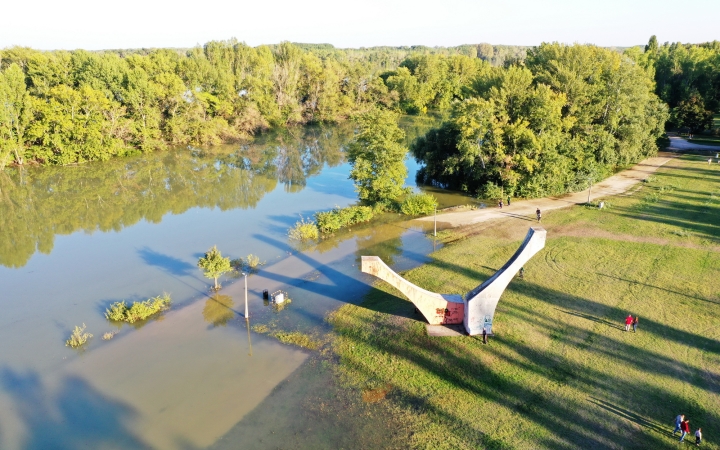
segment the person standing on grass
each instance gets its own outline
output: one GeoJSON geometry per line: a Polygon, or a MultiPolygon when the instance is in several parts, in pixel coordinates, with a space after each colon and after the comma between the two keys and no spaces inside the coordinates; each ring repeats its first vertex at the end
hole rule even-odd
{"type": "Polygon", "coordinates": [[[633,319],[632,323],[633,331],[634,332],[636,332],[637,327],[639,319],[640,318],[636,315],[633,319]]]}
{"type": "Polygon", "coordinates": [[[537,221],[540,222],[541,220],[541,211],[538,206],[536,211],[537,221]]]}
{"type": "Polygon", "coordinates": [[[690,432],[689,420],[684,420],[681,424],[681,436],[679,442],[683,442],[684,441],[684,437],[690,432]]]}
{"type": "Polygon", "coordinates": [[[675,419],[675,428],[673,432],[673,436],[674,435],[679,431],[681,431],[681,425],[684,419],[684,414],[679,414],[675,419]]]}
{"type": "Polygon", "coordinates": [[[626,319],[625,320],[625,330],[626,332],[630,330],[629,329],[633,322],[633,318],[632,315],[628,315],[626,319]]]}
{"type": "Polygon", "coordinates": [[[695,436],[696,440],[695,445],[698,446],[700,445],[702,439],[702,435],[701,428],[698,428],[695,433],[695,436]]]}

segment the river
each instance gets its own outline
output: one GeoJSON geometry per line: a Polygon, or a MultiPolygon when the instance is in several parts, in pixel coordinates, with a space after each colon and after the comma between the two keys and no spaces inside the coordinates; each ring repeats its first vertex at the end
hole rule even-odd
{"type": "MultiPolygon", "coordinates": [[[[68,448],[269,448],[302,446],[361,447],[356,435],[372,425],[366,419],[344,417],[342,430],[331,420],[315,420],[316,431],[298,439],[313,418],[302,412],[308,396],[334,389],[329,370],[320,371],[311,364],[312,352],[278,342],[275,338],[249,330],[244,319],[244,278],[224,276],[220,293],[208,297],[210,280],[203,278],[195,263],[213,245],[233,258],[256,254],[265,264],[247,278],[250,323],[278,330],[324,333],[327,313],[348,302],[358,303],[373,281],[358,271],[360,255],[378,255],[399,271],[423,264],[434,247],[426,225],[388,214],[369,225],[354,227],[316,245],[300,247],[287,239],[287,230],[301,217],[311,217],[313,212],[357,203],[343,149],[354,133],[350,125],[297,128],[266,134],[249,143],[203,149],[189,148],[73,167],[7,168],[0,176],[0,449],[68,448]],[[102,314],[111,302],[141,300],[168,292],[174,301],[171,311],[145,323],[121,326],[109,323],[102,314]],[[94,336],[82,351],[63,346],[74,326],[83,324],[94,336]],[[264,290],[285,290],[293,301],[279,312],[262,300],[264,290]],[[108,331],[118,332],[110,341],[100,339],[108,331]]],[[[436,118],[402,118],[409,142],[438,122],[436,118]]],[[[459,194],[437,193],[442,207],[471,202],[459,194]]],[[[408,159],[408,185],[412,186],[417,165],[408,159]]]]}

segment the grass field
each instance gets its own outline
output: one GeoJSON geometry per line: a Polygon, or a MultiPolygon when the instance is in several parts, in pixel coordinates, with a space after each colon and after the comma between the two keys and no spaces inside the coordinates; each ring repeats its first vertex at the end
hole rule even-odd
{"type": "MultiPolygon", "coordinates": [[[[494,324],[495,337],[485,347],[477,337],[428,338],[423,318],[413,312],[413,305],[381,281],[360,306],[346,305],[328,318],[336,330],[331,347],[340,360],[339,370],[342,382],[364,396],[383,397],[404,445],[417,448],[476,448],[561,449],[615,448],[644,449],[682,448],[695,442],[691,435],[683,446],[671,434],[673,417],[682,412],[689,418],[692,431],[701,426],[706,439],[701,448],[720,449],[720,168],[707,165],[704,157],[687,155],[674,160],[630,194],[606,199],[605,210],[579,206],[548,213],[542,222],[548,233],[547,246],[526,265],[525,280],[514,279],[499,302],[494,324]],[[637,334],[623,331],[623,320],[629,313],[640,317],[637,334]]],[[[447,245],[433,255],[433,262],[403,274],[411,281],[434,292],[464,294],[492,274],[513,254],[533,221],[510,219],[445,233],[447,245]]]]}

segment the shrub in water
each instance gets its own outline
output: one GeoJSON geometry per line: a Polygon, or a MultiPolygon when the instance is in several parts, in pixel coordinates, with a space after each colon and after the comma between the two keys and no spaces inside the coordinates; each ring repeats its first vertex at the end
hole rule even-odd
{"type": "Polygon", "coordinates": [[[103,334],[102,339],[105,340],[111,340],[117,332],[118,331],[111,331],[103,334]]]}
{"type": "Polygon", "coordinates": [[[345,208],[336,207],[332,210],[324,212],[319,212],[315,214],[317,226],[322,233],[332,233],[342,228],[350,226],[358,223],[370,221],[374,215],[373,208],[366,206],[353,206],[345,208]]]}
{"type": "Polygon", "coordinates": [[[319,237],[319,231],[317,226],[314,222],[310,221],[305,221],[305,219],[301,217],[301,220],[296,223],[293,228],[288,230],[288,234],[291,239],[303,242],[310,240],[317,240],[319,237]]]}
{"type": "Polygon", "coordinates": [[[171,302],[170,295],[166,293],[161,296],[156,297],[140,302],[134,302],[129,308],[124,301],[114,303],[105,311],[105,316],[108,320],[117,321],[122,321],[130,323],[145,319],[159,312],[169,309],[171,302]]]}
{"type": "Polygon", "coordinates": [[[414,216],[421,215],[427,215],[432,214],[437,206],[437,201],[433,195],[422,193],[411,194],[406,197],[401,205],[401,212],[406,215],[410,215],[414,216]]]}
{"type": "Polygon", "coordinates": [[[248,268],[251,269],[255,269],[259,264],[260,266],[260,259],[259,257],[252,254],[249,254],[246,259],[248,268]]]}
{"type": "Polygon", "coordinates": [[[72,348],[76,348],[80,347],[86,343],[88,339],[93,335],[85,332],[86,326],[83,322],[83,327],[75,326],[70,338],[66,341],[66,345],[72,348]]]}

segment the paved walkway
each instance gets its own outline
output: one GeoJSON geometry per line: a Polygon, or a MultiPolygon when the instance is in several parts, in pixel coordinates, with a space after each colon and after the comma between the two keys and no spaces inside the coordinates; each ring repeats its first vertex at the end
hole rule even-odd
{"type": "MultiPolygon", "coordinates": [[[[438,215],[437,222],[456,227],[475,224],[495,219],[513,217],[535,220],[537,207],[543,212],[573,205],[586,203],[588,199],[588,190],[583,191],[558,197],[512,201],[511,206],[505,206],[501,209],[496,206],[476,210],[455,212],[438,215]]],[[[590,200],[601,199],[620,194],[625,192],[646,178],[677,155],[666,153],[659,156],[647,159],[627,170],[618,173],[592,186],[590,194],[590,200]]],[[[670,140],[669,150],[674,151],[697,150],[713,150],[720,151],[720,147],[694,144],[671,133],[668,136],[670,140]]],[[[433,216],[416,219],[423,221],[434,221],[433,216]]]]}

